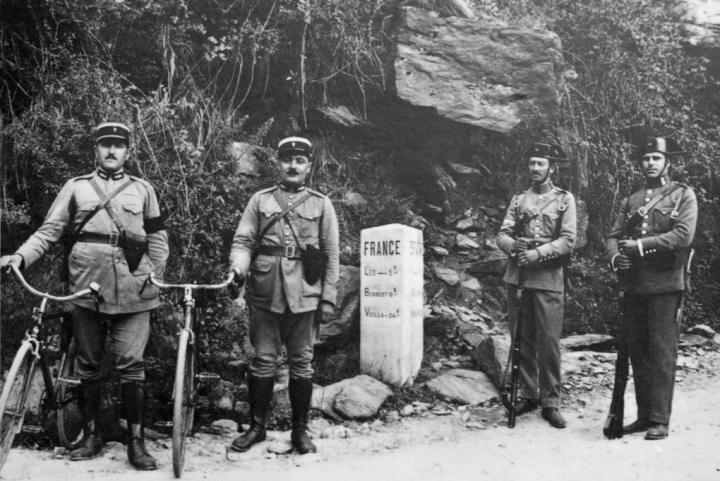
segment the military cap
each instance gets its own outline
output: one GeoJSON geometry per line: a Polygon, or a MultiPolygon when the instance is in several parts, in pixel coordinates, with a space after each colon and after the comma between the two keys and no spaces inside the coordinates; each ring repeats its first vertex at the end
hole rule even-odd
{"type": "Polygon", "coordinates": [[[639,151],[639,160],[645,155],[651,153],[660,153],[668,157],[679,155],[684,153],[678,143],[672,139],[661,137],[656,137],[648,140],[645,144],[639,151]]]}
{"type": "Polygon", "coordinates": [[[527,155],[528,159],[533,157],[544,158],[550,160],[548,161],[567,163],[569,160],[559,145],[546,143],[533,143],[527,155]]]}
{"type": "Polygon", "coordinates": [[[292,136],[294,137],[288,137],[281,140],[278,145],[278,153],[279,157],[282,157],[290,155],[303,155],[309,158],[312,158],[312,144],[307,138],[292,136]]]}
{"type": "Polygon", "coordinates": [[[122,140],[129,144],[130,142],[130,128],[124,124],[113,122],[105,122],[107,123],[102,123],[97,126],[95,132],[95,142],[97,143],[105,139],[117,139],[122,140]]]}

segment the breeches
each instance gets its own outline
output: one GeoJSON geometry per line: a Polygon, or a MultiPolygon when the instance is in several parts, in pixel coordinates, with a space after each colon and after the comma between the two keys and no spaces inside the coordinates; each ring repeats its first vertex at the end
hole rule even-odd
{"type": "Polygon", "coordinates": [[[288,310],[281,314],[250,306],[249,336],[254,352],[250,367],[250,373],[257,377],[273,377],[282,355],[283,343],[286,348],[291,379],[311,379],[314,373],[312,362],[314,354],[313,348],[315,337],[315,329],[314,324],[316,311],[293,313],[288,310]]]}
{"type": "MultiPolygon", "coordinates": [[[[519,369],[521,382],[523,387],[522,396],[527,399],[539,400],[542,407],[560,407],[561,380],[560,347],[559,339],[562,328],[564,309],[562,292],[549,291],[523,288],[521,309],[522,318],[517,334],[520,341],[520,354],[519,369]]],[[[508,299],[508,309],[511,332],[515,332],[518,316],[517,287],[509,283],[507,287],[508,299]]]]}
{"type": "Polygon", "coordinates": [[[150,329],[150,311],[112,315],[100,313],[93,310],[77,306],[72,306],[74,333],[79,348],[76,360],[76,369],[79,378],[83,380],[96,380],[101,378],[101,367],[106,355],[110,356],[109,362],[118,371],[121,383],[145,380],[144,366],[144,352],[148,341],[150,329]]]}
{"type": "Polygon", "coordinates": [[[629,354],[633,372],[638,410],[638,418],[647,419],[659,423],[668,424],[671,412],[678,347],[679,327],[677,316],[682,297],[682,291],[659,294],[641,295],[625,295],[625,325],[629,354]]]}

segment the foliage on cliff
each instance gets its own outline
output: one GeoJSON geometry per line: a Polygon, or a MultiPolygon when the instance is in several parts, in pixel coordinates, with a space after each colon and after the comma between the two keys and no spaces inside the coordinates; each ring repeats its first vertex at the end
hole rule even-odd
{"type": "MultiPolygon", "coordinates": [[[[62,181],[93,168],[88,131],[99,121],[120,118],[136,130],[130,169],[154,182],[168,213],[173,254],[167,276],[171,279],[217,280],[222,276],[232,233],[250,193],[273,182],[272,147],[282,135],[309,130],[320,149],[312,180],[336,201],[342,224],[344,262],[353,264],[359,228],[390,222],[407,222],[423,205],[420,189],[407,189],[423,168],[404,133],[368,128],[345,129],[325,123],[317,107],[344,105],[366,117],[370,125],[392,100],[393,19],[396,9],[405,4],[442,11],[442,1],[350,0],[111,0],[84,2],[3,0],[0,36],[0,111],[2,115],[2,252],[10,253],[39,225],[62,181]],[[233,140],[258,145],[263,170],[259,177],[242,176],[226,147],[233,140]],[[350,191],[364,194],[370,205],[361,211],[348,208],[342,199],[350,191]],[[390,165],[402,166],[402,188],[385,172],[390,165]]],[[[560,112],[548,112],[546,121],[507,136],[485,133],[481,160],[467,155],[475,144],[441,152],[450,161],[488,169],[509,193],[526,184],[517,160],[532,139],[558,139],[577,163],[565,184],[587,201],[590,218],[589,243],[573,270],[569,312],[576,330],[608,329],[613,276],[601,265],[602,243],[621,198],[637,186],[640,179],[632,157],[633,148],[649,134],[672,135],[690,152],[676,170],[697,191],[702,207],[697,239],[699,288],[691,315],[720,327],[717,281],[711,261],[719,256],[713,240],[720,232],[717,221],[718,171],[713,148],[720,144],[717,64],[684,52],[674,1],[606,0],[580,1],[472,1],[477,13],[500,16],[510,23],[552,29],[562,37],[567,68],[560,112]]],[[[54,291],[56,261],[51,255],[30,273],[35,283],[54,291]]],[[[447,145],[446,133],[452,130],[460,139],[464,126],[446,127],[428,126],[427,145],[447,145]]],[[[463,209],[466,192],[459,190],[449,197],[450,209],[463,209]]],[[[4,296],[4,313],[14,312],[11,296],[4,296]]],[[[3,340],[18,336],[3,330],[3,340]]]]}

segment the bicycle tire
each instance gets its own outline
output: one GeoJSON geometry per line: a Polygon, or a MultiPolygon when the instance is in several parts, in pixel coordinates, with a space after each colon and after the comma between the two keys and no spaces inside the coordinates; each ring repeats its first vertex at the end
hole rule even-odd
{"type": "Polygon", "coordinates": [[[82,443],[83,433],[83,424],[78,399],[78,387],[67,382],[75,379],[75,358],[77,354],[78,347],[75,339],[73,339],[70,344],[67,351],[62,355],[58,377],[55,381],[56,395],[58,433],[61,443],[66,449],[73,450],[78,448],[82,443]]]}
{"type": "Polygon", "coordinates": [[[22,429],[22,425],[27,409],[28,395],[36,368],[36,357],[31,353],[32,345],[28,342],[23,342],[14,359],[0,394],[0,470],[4,465],[16,435],[22,429]]]}
{"type": "Polygon", "coordinates": [[[186,436],[191,435],[193,427],[196,396],[195,369],[195,349],[190,343],[190,332],[184,329],[180,335],[175,380],[173,407],[173,429],[172,433],[173,451],[173,470],[176,478],[181,478],[184,462],[186,436]]]}

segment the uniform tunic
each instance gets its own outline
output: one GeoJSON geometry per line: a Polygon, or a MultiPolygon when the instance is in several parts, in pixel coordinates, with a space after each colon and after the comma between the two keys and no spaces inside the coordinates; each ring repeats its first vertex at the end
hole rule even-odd
{"type": "Polygon", "coordinates": [[[542,407],[560,407],[560,381],[561,377],[559,341],[564,313],[563,299],[564,287],[563,270],[561,266],[553,266],[548,263],[572,251],[576,235],[576,208],[573,195],[548,183],[514,196],[497,237],[497,244],[509,257],[504,279],[508,287],[508,309],[511,331],[515,332],[518,318],[517,287],[522,287],[522,321],[516,334],[519,338],[520,346],[519,372],[523,387],[522,397],[533,400],[539,400],[542,407]],[[512,244],[520,238],[531,241],[541,256],[539,261],[522,267],[518,266],[512,244]],[[525,212],[533,216],[517,231],[519,222],[525,212]]]}
{"type": "Polygon", "coordinates": [[[623,315],[625,319],[620,332],[626,340],[632,365],[639,419],[665,424],[669,423],[673,395],[679,331],[679,316],[682,306],[682,292],[685,288],[684,270],[687,251],[694,237],[698,210],[696,196],[689,187],[669,181],[664,185],[649,185],[623,200],[620,211],[606,244],[608,259],[613,266],[619,253],[619,241],[628,236],[642,243],[643,255],[631,257],[632,267],[623,273],[626,291],[623,301],[623,315]],[[662,198],[652,209],[643,213],[641,221],[628,233],[626,227],[629,219],[657,196],[662,198]]]}
{"type": "MultiPolygon", "coordinates": [[[[104,301],[100,305],[100,312],[112,314],[147,311],[159,305],[158,288],[145,283],[149,273],[153,270],[158,276],[162,275],[168,255],[167,231],[161,231],[147,234],[148,248],[135,272],[130,272],[122,248],[106,244],[78,242],[73,245],[69,260],[69,286],[72,293],[87,288],[91,282],[98,282],[104,301]]],[[[27,268],[40,258],[62,235],[65,228],[74,232],[83,219],[102,201],[90,183],[92,177],[106,194],[112,192],[130,177],[134,181],[109,202],[108,206],[126,229],[138,234],[145,234],[144,224],[147,219],[159,218],[160,212],[157,197],[151,184],[140,178],[124,175],[115,181],[111,178],[104,179],[96,172],[69,180],[63,187],[50,208],[43,224],[16,252],[23,257],[24,264],[27,268]]],[[[104,234],[120,234],[119,229],[105,209],[94,215],[84,227],[82,232],[104,234]]],[[[84,298],[72,301],[75,305],[95,309],[94,300],[84,298]]]]}
{"type": "Polygon", "coordinates": [[[335,305],[339,276],[339,235],[336,213],[329,199],[321,193],[303,187],[296,191],[274,186],[256,193],[246,207],[235,234],[230,256],[231,268],[238,268],[248,277],[246,299],[250,307],[250,341],[254,349],[250,370],[255,377],[272,377],[282,354],[282,344],[286,346],[291,378],[307,379],[312,377],[313,344],[315,339],[315,319],[320,300],[335,305]],[[328,254],[328,262],[323,276],[312,285],[306,281],[301,260],[282,256],[259,255],[253,260],[253,248],[260,233],[272,218],[304,196],[309,191],[311,196],[273,225],[260,240],[261,246],[282,247],[303,247],[310,243],[328,254]]]}

